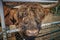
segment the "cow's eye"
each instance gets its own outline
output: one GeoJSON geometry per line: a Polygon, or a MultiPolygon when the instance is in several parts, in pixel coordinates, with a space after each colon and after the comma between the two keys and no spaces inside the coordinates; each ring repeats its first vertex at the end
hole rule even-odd
{"type": "Polygon", "coordinates": [[[26,26],[23,26],[22,29],[25,30],[26,30],[26,26]]]}

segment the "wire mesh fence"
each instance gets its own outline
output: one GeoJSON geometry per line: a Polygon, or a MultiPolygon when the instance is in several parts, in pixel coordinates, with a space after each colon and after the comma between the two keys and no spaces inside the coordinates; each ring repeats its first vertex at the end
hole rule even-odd
{"type": "MultiPolygon", "coordinates": [[[[59,36],[60,36],[60,24],[50,25],[49,26],[46,26],[47,28],[43,28],[40,30],[39,35],[35,38],[35,40],[53,40],[53,39],[56,40],[59,39],[59,36]],[[56,38],[58,38],[56,39],[56,38]]],[[[21,38],[21,35],[19,34],[20,33],[15,31],[15,32],[13,31],[13,32],[7,33],[7,40],[23,40],[23,38],[21,38]]],[[[2,40],[3,39],[2,34],[0,35],[0,39],[2,40]]],[[[1,32],[0,32],[1,33],[1,32]]]]}

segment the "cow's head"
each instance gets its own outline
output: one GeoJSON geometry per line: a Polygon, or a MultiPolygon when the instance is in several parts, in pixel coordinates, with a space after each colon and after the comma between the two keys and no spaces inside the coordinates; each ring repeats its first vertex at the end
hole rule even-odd
{"type": "Polygon", "coordinates": [[[19,6],[14,7],[14,8],[18,8],[19,14],[19,26],[21,30],[25,35],[30,36],[37,36],[41,28],[40,29],[42,20],[45,16],[46,15],[49,13],[49,9],[45,9],[48,8],[50,8],[54,6],[56,6],[57,3],[49,5],[45,5],[37,3],[31,3],[33,4],[29,3],[28,4],[24,4],[19,6]]]}

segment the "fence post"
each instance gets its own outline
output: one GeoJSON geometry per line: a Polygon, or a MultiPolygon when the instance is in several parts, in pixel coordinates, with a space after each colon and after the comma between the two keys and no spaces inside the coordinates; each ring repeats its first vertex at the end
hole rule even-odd
{"type": "Polygon", "coordinates": [[[2,0],[0,0],[0,10],[1,22],[2,28],[3,36],[3,40],[7,40],[6,28],[5,26],[4,15],[3,7],[2,0]]]}

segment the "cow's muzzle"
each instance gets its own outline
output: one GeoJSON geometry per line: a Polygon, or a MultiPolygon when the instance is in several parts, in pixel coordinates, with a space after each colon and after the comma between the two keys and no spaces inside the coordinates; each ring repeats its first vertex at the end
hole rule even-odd
{"type": "Polygon", "coordinates": [[[26,35],[29,36],[37,36],[39,32],[39,30],[26,30],[26,35]]]}

